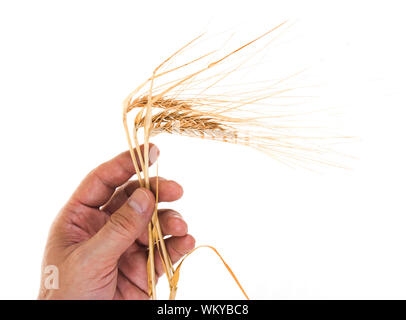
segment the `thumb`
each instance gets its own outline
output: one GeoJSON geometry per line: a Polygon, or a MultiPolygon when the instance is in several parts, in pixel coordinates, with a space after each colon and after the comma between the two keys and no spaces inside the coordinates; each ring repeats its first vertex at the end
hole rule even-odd
{"type": "Polygon", "coordinates": [[[152,192],[144,188],[139,188],[135,190],[126,203],[115,212],[111,216],[105,225],[100,229],[96,235],[91,238],[87,244],[90,253],[98,259],[108,260],[112,259],[117,260],[134,242],[145,230],[151,218],[155,205],[155,201],[152,192]]]}

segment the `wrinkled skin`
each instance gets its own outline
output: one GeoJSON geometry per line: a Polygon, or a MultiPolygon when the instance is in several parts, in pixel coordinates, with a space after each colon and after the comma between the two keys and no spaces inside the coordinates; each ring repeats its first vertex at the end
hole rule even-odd
{"type": "MultiPolygon", "coordinates": [[[[147,254],[148,236],[147,227],[154,209],[157,178],[151,178],[151,191],[140,187],[137,181],[128,181],[135,173],[129,152],[124,152],[111,160],[102,164],[88,174],[59,213],[51,228],[43,259],[43,271],[39,299],[149,299],[147,281],[147,254]],[[58,268],[59,289],[51,289],[45,285],[49,275],[44,272],[50,265],[58,268]]],[[[179,213],[168,209],[161,209],[158,214],[164,235],[171,236],[165,239],[168,252],[174,263],[194,248],[195,242],[193,237],[187,233],[187,225],[179,213]]],[[[183,195],[183,188],[174,181],[158,178],[159,202],[176,201],[183,195]]],[[[157,278],[165,272],[157,252],[155,252],[156,270],[157,278]]],[[[160,154],[158,148],[151,143],[149,156],[152,164],[160,154]]]]}

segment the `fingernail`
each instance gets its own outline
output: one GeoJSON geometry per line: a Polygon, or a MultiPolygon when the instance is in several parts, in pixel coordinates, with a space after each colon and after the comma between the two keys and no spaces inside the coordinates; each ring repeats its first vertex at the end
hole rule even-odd
{"type": "Polygon", "coordinates": [[[135,190],[135,191],[131,196],[128,201],[128,205],[133,209],[139,214],[144,214],[148,208],[151,201],[151,200],[146,191],[140,188],[139,188],[135,190]]]}
{"type": "Polygon", "coordinates": [[[160,153],[159,149],[154,144],[149,151],[149,160],[151,164],[155,162],[157,159],[160,153]]]}

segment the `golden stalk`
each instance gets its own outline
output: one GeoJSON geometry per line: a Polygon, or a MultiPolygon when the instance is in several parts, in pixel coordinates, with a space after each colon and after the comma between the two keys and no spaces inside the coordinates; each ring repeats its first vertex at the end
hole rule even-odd
{"type": "MultiPolygon", "coordinates": [[[[176,134],[192,137],[204,138],[245,145],[269,154],[276,160],[297,162],[301,161],[328,164],[335,164],[318,158],[330,150],[317,144],[326,136],[308,136],[290,132],[304,127],[292,125],[288,120],[297,116],[289,111],[282,113],[272,109],[272,105],[265,102],[269,99],[284,98],[284,94],[293,90],[282,86],[290,79],[299,73],[294,74],[277,81],[266,81],[264,86],[250,90],[233,92],[209,93],[222,81],[240,69],[250,59],[248,58],[229,69],[205,77],[201,76],[216,67],[221,66],[232,57],[266,37],[272,34],[286,22],[271,29],[260,36],[219,57],[210,60],[216,49],[167,70],[162,70],[203,35],[197,37],[176,51],[161,63],[147,80],[127,96],[123,104],[123,122],[130,153],[140,185],[150,189],[149,168],[149,141],[151,136],[161,133],[176,134]],[[155,83],[175,72],[189,68],[197,63],[207,63],[183,76],[174,78],[160,84],[155,83]],[[129,132],[126,114],[135,109],[139,110],[135,117],[132,140],[129,132]],[[143,155],[138,139],[138,129],[144,127],[144,151],[143,155]],[[133,147],[133,142],[141,167],[139,168],[133,147]],[[315,144],[308,143],[316,140],[315,144]]],[[[169,299],[175,299],[181,264],[195,249],[184,257],[175,270],[166,248],[159,221],[157,209],[158,203],[158,180],[157,178],[155,211],[148,226],[148,287],[151,298],[156,299],[155,258],[154,253],[156,249],[161,260],[169,283],[170,293],[169,299]]],[[[234,274],[216,249],[210,246],[202,246],[212,249],[219,257],[247,299],[247,295],[234,274]]]]}

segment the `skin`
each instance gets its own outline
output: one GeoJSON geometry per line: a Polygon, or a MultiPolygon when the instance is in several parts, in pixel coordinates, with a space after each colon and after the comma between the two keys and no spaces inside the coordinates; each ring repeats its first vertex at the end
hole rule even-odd
{"type": "MultiPolygon", "coordinates": [[[[178,200],[183,194],[183,188],[174,181],[155,177],[151,179],[151,191],[144,188],[140,188],[138,182],[129,180],[135,173],[129,152],[125,152],[93,169],[84,179],[55,219],[50,231],[43,259],[41,286],[38,299],[149,299],[147,280],[147,254],[148,236],[147,227],[154,209],[156,184],[158,179],[159,189],[158,202],[168,202],[178,200]],[[59,289],[50,289],[45,284],[48,276],[46,266],[55,265],[58,269],[59,289]]],[[[187,233],[187,225],[180,214],[170,209],[159,209],[159,218],[164,235],[168,236],[165,241],[169,255],[174,263],[194,248],[195,239],[187,233]]],[[[159,154],[158,148],[150,143],[150,165],[154,162],[159,154]]],[[[156,251],[156,274],[159,278],[164,272],[162,264],[156,251]]]]}

